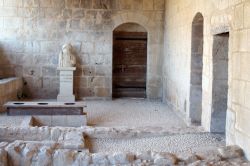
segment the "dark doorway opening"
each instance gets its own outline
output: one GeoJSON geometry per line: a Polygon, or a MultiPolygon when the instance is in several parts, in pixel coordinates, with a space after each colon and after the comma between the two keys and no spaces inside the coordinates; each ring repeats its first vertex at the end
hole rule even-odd
{"type": "Polygon", "coordinates": [[[202,84],[203,64],[203,29],[204,19],[201,13],[198,13],[194,18],[192,25],[192,35],[191,56],[191,75],[190,82],[191,80],[190,87],[190,98],[189,117],[190,119],[192,124],[196,124],[199,125],[201,124],[202,108],[202,84]]]}
{"type": "Polygon", "coordinates": [[[215,35],[214,37],[213,50],[213,80],[212,85],[213,83],[212,96],[212,108],[211,127],[211,132],[216,132],[223,133],[225,132],[226,120],[227,105],[228,97],[228,64],[229,42],[229,33],[222,33],[224,34],[215,35]]]}
{"type": "Polygon", "coordinates": [[[125,97],[129,97],[146,98],[146,83],[147,61],[147,32],[138,32],[139,28],[132,28],[132,31],[126,31],[121,27],[122,31],[116,29],[113,33],[113,97],[116,98],[125,97]]]}

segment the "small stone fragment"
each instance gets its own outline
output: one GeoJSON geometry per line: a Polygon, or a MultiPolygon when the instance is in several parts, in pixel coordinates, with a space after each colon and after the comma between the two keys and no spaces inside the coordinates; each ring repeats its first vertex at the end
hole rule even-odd
{"type": "Polygon", "coordinates": [[[200,159],[202,158],[196,155],[190,155],[192,156],[188,156],[185,160],[184,158],[186,164],[190,164],[203,159],[200,159]]]}
{"type": "Polygon", "coordinates": [[[115,153],[115,154],[108,156],[109,162],[114,165],[119,164],[117,165],[122,164],[127,164],[131,163],[134,159],[135,158],[134,155],[130,154],[122,153],[115,153]]]}
{"type": "Polygon", "coordinates": [[[178,161],[178,160],[173,154],[167,153],[158,153],[160,154],[156,154],[154,158],[155,158],[154,160],[154,164],[159,165],[175,165],[178,161]]]}
{"type": "Polygon", "coordinates": [[[137,160],[138,159],[145,160],[152,160],[152,154],[151,153],[153,152],[149,151],[146,151],[148,152],[144,152],[136,155],[137,160]]]}
{"type": "Polygon", "coordinates": [[[106,155],[102,153],[94,153],[96,154],[92,154],[92,160],[94,165],[101,165],[106,166],[107,165],[108,166],[109,164],[109,162],[106,155]]]}
{"type": "Polygon", "coordinates": [[[58,141],[59,137],[60,137],[61,131],[59,128],[54,128],[52,129],[51,130],[51,140],[56,141],[58,141]]]}
{"type": "Polygon", "coordinates": [[[78,153],[78,154],[75,161],[73,165],[86,166],[90,165],[91,159],[91,157],[89,153],[87,152],[82,152],[78,153]]]}
{"type": "Polygon", "coordinates": [[[53,165],[57,166],[68,165],[72,165],[74,161],[75,157],[75,155],[78,153],[75,151],[64,149],[59,149],[60,150],[56,150],[54,153],[53,158],[53,165]]]}
{"type": "Polygon", "coordinates": [[[218,151],[223,158],[227,159],[234,158],[238,158],[239,156],[239,158],[244,156],[244,152],[243,151],[240,147],[235,145],[236,146],[229,146],[221,148],[218,149],[218,151]]]}

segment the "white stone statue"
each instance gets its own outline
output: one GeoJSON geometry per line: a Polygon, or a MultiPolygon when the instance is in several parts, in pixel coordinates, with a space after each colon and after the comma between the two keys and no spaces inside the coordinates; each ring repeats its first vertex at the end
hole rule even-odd
{"type": "Polygon", "coordinates": [[[62,49],[59,55],[59,67],[74,67],[76,64],[76,59],[73,53],[72,54],[72,50],[73,48],[71,44],[66,44],[62,46],[62,49]]]}

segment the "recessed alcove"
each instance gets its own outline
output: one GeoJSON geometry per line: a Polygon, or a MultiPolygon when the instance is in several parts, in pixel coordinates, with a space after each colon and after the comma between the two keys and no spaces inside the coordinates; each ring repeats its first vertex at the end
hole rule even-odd
{"type": "Polygon", "coordinates": [[[192,25],[192,33],[191,54],[191,70],[190,77],[190,100],[189,115],[188,115],[191,121],[191,123],[196,124],[201,124],[202,104],[202,84],[203,64],[203,33],[203,29],[204,19],[201,13],[197,13],[193,20],[192,25]]]}

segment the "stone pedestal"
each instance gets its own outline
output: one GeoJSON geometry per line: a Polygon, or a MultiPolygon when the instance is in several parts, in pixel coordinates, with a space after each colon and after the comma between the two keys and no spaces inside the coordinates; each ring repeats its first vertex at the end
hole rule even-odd
{"type": "Polygon", "coordinates": [[[59,73],[60,79],[60,85],[59,94],[57,98],[57,101],[62,102],[75,102],[75,97],[73,93],[73,72],[77,69],[74,67],[60,67],[56,70],[59,70],[60,74],[59,73]]]}

